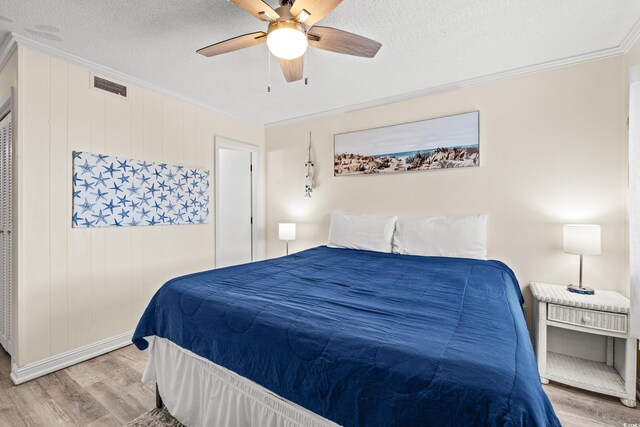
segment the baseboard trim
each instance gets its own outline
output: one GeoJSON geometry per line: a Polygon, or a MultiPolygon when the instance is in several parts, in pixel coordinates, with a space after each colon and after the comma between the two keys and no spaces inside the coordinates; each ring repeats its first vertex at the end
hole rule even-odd
{"type": "Polygon", "coordinates": [[[130,331],[125,333],[72,350],[43,360],[20,367],[12,363],[11,379],[17,385],[87,360],[101,355],[125,346],[131,344],[131,339],[134,331],[130,331]]]}

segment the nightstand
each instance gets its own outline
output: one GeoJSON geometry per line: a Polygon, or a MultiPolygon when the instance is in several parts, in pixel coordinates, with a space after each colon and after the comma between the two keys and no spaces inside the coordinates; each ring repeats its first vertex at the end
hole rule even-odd
{"type": "Polygon", "coordinates": [[[595,295],[581,295],[567,291],[566,286],[533,282],[530,287],[536,300],[534,304],[536,354],[541,381],[545,384],[550,380],[588,390],[618,397],[625,406],[636,407],[636,357],[637,351],[636,340],[629,337],[629,300],[617,292],[597,290],[595,295]],[[581,347],[585,351],[593,351],[589,339],[593,341],[593,348],[604,342],[602,356],[590,359],[577,356],[573,347],[581,347]],[[586,344],[573,346],[568,345],[570,334],[577,334],[586,344]],[[557,332],[563,338],[554,340],[554,349],[549,349],[548,342],[551,332],[557,332]]]}

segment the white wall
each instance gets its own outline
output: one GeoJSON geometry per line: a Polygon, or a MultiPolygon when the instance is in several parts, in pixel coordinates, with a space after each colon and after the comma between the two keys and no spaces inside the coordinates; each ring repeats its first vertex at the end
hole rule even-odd
{"type": "Polygon", "coordinates": [[[277,222],[298,222],[298,239],[289,246],[294,251],[326,243],[330,211],[410,216],[457,215],[485,212],[490,215],[488,237],[489,257],[504,261],[514,269],[523,287],[532,281],[567,283],[578,281],[578,257],[562,252],[562,223],[596,223],[602,225],[602,256],[585,258],[584,280],[587,285],[628,293],[627,184],[626,111],[622,101],[628,86],[622,77],[623,57],[618,57],[589,62],[343,114],[338,114],[267,129],[267,256],[283,255],[284,243],[277,240],[277,222]],[[333,134],[383,126],[465,112],[480,110],[481,167],[474,168],[368,176],[333,176],[333,134]],[[304,165],[309,131],[313,131],[317,184],[312,199],[304,199],[304,165]]]}
{"type": "Polygon", "coordinates": [[[183,274],[214,267],[214,201],[212,184],[209,225],[193,225],[88,229],[72,229],[71,224],[72,200],[72,151],[76,150],[205,168],[214,171],[214,134],[264,147],[264,131],[262,127],[246,124],[129,83],[127,99],[92,89],[91,70],[42,53],[19,47],[19,131],[18,148],[19,215],[18,330],[18,365],[22,366],[132,330],[153,293],[168,279],[183,274]]]}

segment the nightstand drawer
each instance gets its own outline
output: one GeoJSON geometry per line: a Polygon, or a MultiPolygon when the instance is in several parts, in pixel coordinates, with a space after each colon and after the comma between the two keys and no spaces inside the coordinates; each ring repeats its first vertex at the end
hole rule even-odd
{"type": "Polygon", "coordinates": [[[548,304],[548,320],[571,324],[596,329],[620,333],[627,333],[628,325],[627,314],[622,314],[589,310],[570,307],[552,304],[548,304]]]}

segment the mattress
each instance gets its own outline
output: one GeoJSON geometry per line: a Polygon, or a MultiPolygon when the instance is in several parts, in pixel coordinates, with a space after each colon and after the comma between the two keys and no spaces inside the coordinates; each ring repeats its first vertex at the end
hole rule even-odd
{"type": "Polygon", "coordinates": [[[140,350],[147,347],[145,337],[158,336],[254,382],[280,396],[327,419],[345,426],[486,425],[560,425],[541,387],[531,343],[521,308],[522,296],[513,272],[501,262],[448,258],[407,256],[354,250],[319,247],[282,258],[188,275],[168,281],[155,295],[140,320],[132,340],[140,350]]]}

